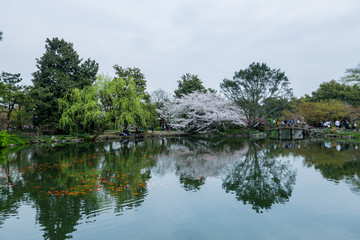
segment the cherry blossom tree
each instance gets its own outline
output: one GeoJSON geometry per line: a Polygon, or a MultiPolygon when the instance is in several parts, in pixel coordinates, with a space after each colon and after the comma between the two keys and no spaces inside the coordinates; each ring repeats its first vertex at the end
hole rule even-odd
{"type": "Polygon", "coordinates": [[[215,130],[223,130],[235,125],[240,126],[244,126],[244,117],[240,112],[237,107],[232,104],[231,102],[220,97],[217,93],[207,92],[206,93],[200,92],[194,92],[174,100],[173,102],[165,103],[163,109],[158,111],[160,115],[170,121],[172,127],[182,129],[186,132],[191,133],[204,133],[215,130]]]}

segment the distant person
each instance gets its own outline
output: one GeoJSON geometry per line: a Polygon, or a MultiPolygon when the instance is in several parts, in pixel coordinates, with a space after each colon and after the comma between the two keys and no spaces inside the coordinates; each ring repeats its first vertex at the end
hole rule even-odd
{"type": "Polygon", "coordinates": [[[345,121],[345,129],[347,132],[350,128],[349,123],[348,121],[345,121]]]}
{"type": "Polygon", "coordinates": [[[340,122],[341,121],[337,120],[335,122],[335,126],[338,130],[340,127],[340,122]]]}
{"type": "Polygon", "coordinates": [[[336,150],[339,151],[341,150],[341,145],[339,144],[336,145],[336,150]]]}

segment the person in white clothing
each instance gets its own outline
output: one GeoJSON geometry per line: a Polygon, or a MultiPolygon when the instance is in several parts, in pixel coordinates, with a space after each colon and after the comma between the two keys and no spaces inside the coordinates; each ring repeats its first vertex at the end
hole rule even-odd
{"type": "Polygon", "coordinates": [[[340,125],[340,121],[338,120],[336,120],[335,123],[336,128],[339,129],[340,125]]]}

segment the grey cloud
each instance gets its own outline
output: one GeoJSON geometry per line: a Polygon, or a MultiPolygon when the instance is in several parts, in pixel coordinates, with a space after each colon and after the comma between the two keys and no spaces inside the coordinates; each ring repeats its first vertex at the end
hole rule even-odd
{"type": "Polygon", "coordinates": [[[0,71],[20,72],[27,84],[31,84],[31,73],[35,71],[35,58],[41,57],[44,51],[45,38],[59,37],[73,43],[76,50],[82,58],[92,58],[100,63],[100,72],[114,74],[112,67],[115,64],[140,67],[148,80],[149,91],[159,88],[172,92],[177,86],[177,81],[181,75],[187,72],[199,75],[207,87],[218,88],[223,78],[232,78],[234,71],[247,67],[252,61],[266,61],[271,68],[280,68],[287,73],[297,96],[316,90],[321,82],[339,78],[346,68],[354,66],[360,62],[360,25],[360,2],[356,0],[304,0],[210,1],[206,0],[178,1],[155,0],[119,1],[112,0],[98,1],[69,1],[37,1],[15,0],[1,3],[0,29],[4,34],[4,38],[0,45],[0,71]]]}

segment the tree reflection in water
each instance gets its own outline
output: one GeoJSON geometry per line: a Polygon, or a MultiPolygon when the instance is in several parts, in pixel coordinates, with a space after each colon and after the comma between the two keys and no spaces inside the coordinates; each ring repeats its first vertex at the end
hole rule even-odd
{"type": "Polygon", "coordinates": [[[324,178],[332,182],[338,183],[342,181],[346,183],[354,194],[360,194],[360,149],[358,141],[340,140],[333,140],[309,139],[304,141],[282,142],[272,140],[268,142],[268,149],[274,149],[273,154],[274,157],[280,157],[299,156],[303,158],[305,166],[310,168],[313,167],[320,172],[324,178]]]}
{"type": "Polygon", "coordinates": [[[300,148],[295,151],[295,155],[299,155],[304,157],[304,160],[308,167],[313,167],[318,170],[319,170],[323,177],[328,180],[337,183],[343,181],[347,183],[354,194],[360,194],[360,159],[359,142],[343,141],[334,141],[326,140],[324,141],[320,141],[304,142],[303,145],[306,145],[306,148],[300,148]]]}
{"type": "Polygon", "coordinates": [[[233,139],[210,141],[212,140],[193,141],[190,139],[184,139],[180,144],[173,143],[165,154],[159,156],[156,167],[153,169],[153,173],[159,173],[164,174],[169,172],[173,172],[179,176],[179,180],[183,187],[187,191],[198,191],[208,177],[223,178],[223,188],[228,192],[234,192],[238,200],[244,202],[244,204],[251,204],[256,211],[260,212],[264,209],[269,210],[273,204],[287,202],[291,195],[295,183],[296,173],[288,162],[281,161],[273,157],[274,153],[274,149],[267,149],[264,142],[246,142],[239,140],[233,139]],[[264,144],[260,147],[258,144],[264,144]]]}
{"type": "Polygon", "coordinates": [[[9,217],[16,215],[20,206],[27,203],[36,209],[36,222],[41,225],[46,239],[63,239],[70,238],[77,225],[83,222],[95,221],[102,210],[111,207],[116,215],[121,215],[125,210],[139,207],[145,200],[148,193],[147,183],[153,175],[175,174],[179,178],[179,182],[186,191],[199,191],[209,177],[223,180],[222,186],[227,193],[234,193],[237,199],[245,204],[250,204],[256,212],[268,211],[275,204],[288,202],[295,184],[296,174],[289,162],[281,160],[295,156],[302,156],[307,167],[314,167],[327,179],[334,182],[345,181],[355,193],[360,194],[360,154],[358,150],[358,143],[340,142],[304,141],[290,142],[266,141],[247,142],[240,139],[208,139],[204,140],[180,138],[172,139],[152,139],[142,142],[121,142],[71,144],[52,146],[33,146],[19,151],[8,149],[0,151],[0,228],[9,217]]]}
{"type": "Polygon", "coordinates": [[[152,174],[163,175],[169,173],[173,173],[179,177],[179,182],[186,191],[196,191],[200,190],[202,185],[204,185],[208,177],[220,178],[227,172],[228,166],[233,164],[240,158],[246,154],[247,150],[247,143],[240,139],[210,139],[204,140],[182,139],[179,141],[172,141],[168,147],[166,152],[159,154],[156,167],[152,169],[152,174]]]}
{"type": "Polygon", "coordinates": [[[75,231],[75,226],[82,221],[88,222],[96,221],[96,217],[106,206],[113,206],[115,213],[120,213],[126,209],[130,209],[140,206],[146,195],[147,191],[146,183],[150,177],[150,172],[146,170],[151,168],[155,165],[156,159],[153,154],[158,153],[159,146],[150,146],[146,143],[138,144],[134,142],[129,144],[111,143],[96,144],[92,143],[59,145],[55,146],[36,146],[20,152],[12,153],[12,158],[2,162],[0,169],[0,226],[11,215],[17,214],[20,205],[26,203],[31,204],[36,210],[36,222],[42,226],[44,239],[63,239],[72,238],[71,233],[75,231]]]}
{"type": "Polygon", "coordinates": [[[296,171],[292,169],[290,164],[282,162],[271,157],[269,149],[264,149],[252,141],[249,146],[249,150],[246,155],[245,159],[242,161],[238,161],[232,168],[230,174],[226,176],[223,183],[223,187],[226,192],[232,192],[236,194],[236,198],[246,204],[251,204],[253,208],[257,212],[262,212],[263,209],[269,210],[273,204],[281,203],[283,204],[289,201],[296,179],[296,171]]]}

